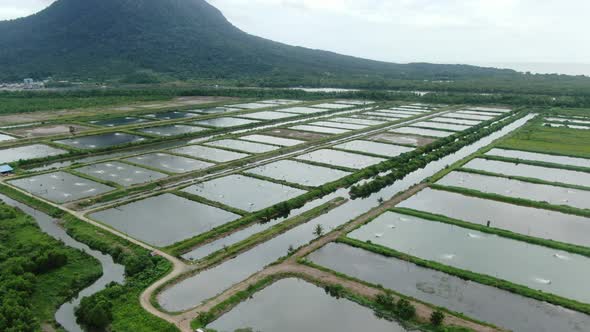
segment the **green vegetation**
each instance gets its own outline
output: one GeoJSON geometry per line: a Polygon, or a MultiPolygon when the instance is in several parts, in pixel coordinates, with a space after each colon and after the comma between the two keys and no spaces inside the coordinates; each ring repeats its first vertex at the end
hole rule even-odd
{"type": "Polygon", "coordinates": [[[141,306],[138,299],[144,289],[167,274],[171,268],[171,264],[163,258],[158,256],[152,257],[148,251],[114,235],[104,230],[95,227],[68,214],[64,219],[64,226],[69,234],[77,240],[87,244],[91,247],[104,253],[111,255],[115,261],[125,266],[126,280],[124,285],[112,284],[102,291],[95,294],[88,299],[77,314],[87,326],[93,326],[98,322],[107,322],[106,318],[112,317],[111,328],[114,331],[177,331],[174,326],[146,312],[141,306]]]}
{"type": "Polygon", "coordinates": [[[541,121],[535,121],[525,126],[514,135],[498,144],[498,147],[511,149],[570,156],[590,158],[590,130],[573,130],[565,128],[551,128],[543,126],[541,121]]]}
{"type": "Polygon", "coordinates": [[[546,293],[490,276],[456,268],[436,262],[426,260],[403,253],[384,246],[345,237],[338,240],[340,242],[385,256],[401,259],[423,267],[443,272],[466,280],[470,280],[476,282],[493,287],[499,288],[516,294],[557,305],[584,313],[590,314],[590,305],[555,295],[546,293]]]}
{"type": "Polygon", "coordinates": [[[431,315],[430,320],[432,325],[435,326],[439,326],[443,323],[445,316],[443,312],[439,310],[435,310],[431,315]]]}
{"type": "Polygon", "coordinates": [[[0,202],[0,272],[0,331],[38,331],[42,323],[52,323],[54,314],[60,305],[66,302],[84,288],[99,278],[102,273],[100,265],[95,259],[78,250],[64,246],[61,242],[42,232],[32,218],[19,211],[0,202]]]}
{"type": "Polygon", "coordinates": [[[4,92],[0,93],[0,115],[7,114],[42,111],[88,108],[98,108],[113,107],[141,102],[167,100],[171,99],[171,96],[157,94],[153,94],[148,92],[136,91],[111,90],[109,91],[93,90],[91,91],[67,92],[9,92],[4,92]]]}

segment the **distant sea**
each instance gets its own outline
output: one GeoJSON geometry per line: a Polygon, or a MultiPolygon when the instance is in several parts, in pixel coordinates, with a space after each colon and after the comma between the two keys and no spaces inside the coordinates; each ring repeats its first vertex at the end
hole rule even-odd
{"type": "Polygon", "coordinates": [[[528,72],[540,74],[554,74],[577,75],[581,75],[590,76],[590,63],[586,64],[582,63],[534,63],[516,62],[514,63],[482,63],[474,64],[479,66],[501,68],[512,69],[521,72],[528,72]]]}

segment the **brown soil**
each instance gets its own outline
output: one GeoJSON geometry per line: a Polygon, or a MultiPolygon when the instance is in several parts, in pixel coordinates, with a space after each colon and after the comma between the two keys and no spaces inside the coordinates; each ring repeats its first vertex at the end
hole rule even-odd
{"type": "MultiPolygon", "coordinates": [[[[66,134],[70,133],[69,129],[70,125],[61,125],[48,125],[35,127],[25,128],[17,128],[9,130],[8,131],[13,134],[27,138],[43,137],[50,136],[66,134]]],[[[71,125],[75,128],[77,133],[86,131],[92,128],[79,125],[71,125]]]]}
{"type": "Polygon", "coordinates": [[[410,135],[387,133],[383,133],[376,135],[369,138],[370,140],[386,142],[387,143],[402,144],[418,146],[423,146],[431,143],[435,141],[436,139],[419,136],[414,135],[410,135]]]}
{"type": "Polygon", "coordinates": [[[287,129],[273,129],[273,130],[263,133],[267,135],[285,138],[290,138],[304,140],[316,140],[321,139],[327,137],[327,135],[316,133],[298,131],[287,129]]]}

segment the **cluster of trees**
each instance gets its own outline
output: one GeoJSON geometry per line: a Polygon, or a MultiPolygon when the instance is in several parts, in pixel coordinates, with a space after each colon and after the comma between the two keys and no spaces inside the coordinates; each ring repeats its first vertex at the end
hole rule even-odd
{"type": "Polygon", "coordinates": [[[461,133],[452,135],[448,137],[440,139],[432,143],[403,154],[398,157],[371,167],[363,171],[370,175],[377,176],[371,181],[361,185],[355,185],[351,187],[350,194],[352,198],[367,197],[373,193],[377,192],[386,187],[403,178],[408,174],[419,169],[423,168],[431,162],[438,160],[446,156],[459,150],[464,147],[477,141],[483,137],[487,136],[500,129],[515,119],[509,119],[490,125],[492,120],[484,122],[461,133]],[[378,176],[378,174],[387,171],[392,171],[385,176],[378,176]]]}
{"type": "Polygon", "coordinates": [[[404,320],[409,320],[414,318],[416,314],[416,308],[407,300],[402,298],[396,301],[391,294],[387,293],[378,294],[375,301],[381,308],[393,313],[398,317],[404,320]]]}
{"type": "Polygon", "coordinates": [[[28,217],[3,203],[0,203],[0,260],[0,331],[34,331],[39,329],[40,323],[33,311],[32,295],[34,293],[38,276],[63,266],[67,264],[68,258],[58,242],[48,236],[42,235],[36,224],[28,217]]]}

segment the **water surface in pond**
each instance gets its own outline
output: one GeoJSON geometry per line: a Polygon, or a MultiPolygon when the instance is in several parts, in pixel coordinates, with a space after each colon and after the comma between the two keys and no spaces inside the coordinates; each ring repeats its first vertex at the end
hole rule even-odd
{"type": "Polygon", "coordinates": [[[140,118],[134,117],[120,117],[116,118],[111,118],[103,120],[97,120],[89,121],[89,123],[96,125],[110,127],[128,125],[142,123],[147,122],[148,120],[140,118]]]}
{"type": "Polygon", "coordinates": [[[142,165],[147,167],[154,168],[164,171],[174,173],[183,173],[203,169],[213,166],[215,164],[194,159],[162,153],[152,153],[124,159],[125,161],[136,164],[142,165]]]}
{"type": "Polygon", "coordinates": [[[260,120],[270,120],[283,119],[293,117],[298,115],[288,113],[272,111],[265,111],[263,112],[258,112],[246,114],[242,114],[238,116],[244,118],[260,120]]]}
{"type": "Polygon", "coordinates": [[[350,173],[339,170],[307,164],[291,160],[281,160],[266,165],[247,170],[246,172],[292,183],[308,186],[318,186],[326,183],[335,181],[350,174],[350,173]]]}
{"type": "Polygon", "coordinates": [[[397,323],[378,318],[372,310],[349,300],[342,298],[338,299],[330,296],[321,288],[307,282],[292,278],[278,281],[257,293],[212,323],[208,327],[221,332],[231,332],[241,328],[250,328],[254,331],[275,331],[290,332],[309,331],[342,332],[348,331],[397,332],[407,331],[397,323]]]}
{"type": "Polygon", "coordinates": [[[409,134],[424,136],[431,137],[435,137],[440,138],[449,136],[454,134],[453,132],[437,130],[426,129],[422,128],[410,127],[404,127],[400,128],[397,128],[389,131],[394,133],[409,134]]]}
{"type": "Polygon", "coordinates": [[[562,156],[554,155],[532,152],[494,148],[485,154],[496,156],[519,159],[536,161],[552,163],[572,166],[585,167],[590,168],[590,159],[562,156]]]}
{"type": "Polygon", "coordinates": [[[493,160],[489,160],[477,158],[469,162],[462,167],[477,170],[478,170],[510,176],[517,176],[529,178],[534,178],[550,182],[560,183],[590,187],[590,173],[586,172],[568,170],[523,164],[493,160]]]}
{"type": "Polygon", "coordinates": [[[212,201],[214,201],[249,212],[257,211],[271,206],[280,202],[285,201],[305,193],[305,191],[298,189],[254,178],[240,175],[232,175],[220,178],[193,185],[183,190],[183,191],[206,198],[212,201]]]}
{"type": "Polygon", "coordinates": [[[342,134],[350,131],[346,129],[332,128],[318,126],[308,125],[298,125],[296,126],[291,127],[288,129],[313,132],[329,134],[342,134]]]}
{"type": "Polygon", "coordinates": [[[369,241],[420,258],[465,270],[487,275],[539,290],[590,304],[590,290],[585,292],[586,276],[590,274],[590,258],[520,241],[480,232],[469,229],[392,212],[386,212],[374,220],[349,234],[349,237],[363,241],[369,241]]]}
{"type": "Polygon", "coordinates": [[[399,156],[400,154],[414,150],[413,148],[402,146],[390,144],[374,142],[370,141],[359,140],[356,140],[334,146],[336,148],[355,152],[356,151],[385,156],[386,157],[392,157],[399,156]]]}
{"type": "Polygon", "coordinates": [[[307,257],[314,263],[344,274],[379,285],[422,301],[463,313],[467,316],[515,331],[532,332],[584,332],[590,324],[590,316],[547,303],[527,298],[492,287],[464,280],[438,271],[427,269],[399,259],[382,256],[371,252],[341,244],[331,243],[307,257]]]}
{"type": "Polygon", "coordinates": [[[57,203],[63,203],[77,200],[89,197],[94,196],[114,190],[114,188],[67,173],[63,172],[54,172],[10,181],[10,184],[25,190],[32,194],[57,203]]]}
{"type": "Polygon", "coordinates": [[[239,140],[244,140],[261,143],[265,143],[282,146],[293,146],[304,143],[304,141],[293,139],[283,138],[272,136],[255,134],[253,135],[249,135],[240,137],[239,140]]]}
{"type": "Polygon", "coordinates": [[[254,120],[242,119],[238,118],[226,117],[218,118],[197,121],[191,123],[191,124],[207,126],[216,127],[232,127],[239,126],[256,123],[260,121],[254,120]]]}
{"type": "Polygon", "coordinates": [[[77,137],[72,138],[63,140],[53,141],[56,143],[65,145],[81,149],[93,149],[104,148],[131,143],[143,141],[145,140],[145,138],[138,136],[125,133],[120,133],[116,132],[114,133],[109,133],[97,135],[77,137]]]}
{"type": "Polygon", "coordinates": [[[90,217],[144,242],[161,247],[170,245],[208,231],[216,227],[239,218],[240,216],[218,208],[196,202],[171,194],[166,194],[155,196],[111,209],[105,210],[91,214],[90,217]]]}
{"type": "Polygon", "coordinates": [[[516,205],[438,190],[426,189],[416,195],[398,205],[398,206],[447,216],[452,218],[474,223],[485,225],[489,222],[491,226],[530,236],[586,246],[590,246],[590,240],[586,234],[590,234],[590,222],[588,218],[551,211],[516,205]]]}
{"type": "Polygon", "coordinates": [[[54,148],[50,146],[41,144],[34,144],[30,145],[10,148],[0,150],[0,164],[10,163],[15,161],[32,159],[49,157],[50,156],[55,156],[68,153],[66,150],[54,148]]]}
{"type": "Polygon", "coordinates": [[[168,175],[162,173],[119,162],[107,162],[87,166],[75,169],[76,172],[79,172],[104,181],[111,181],[123,186],[130,186],[155,181],[163,178],[168,175]]]}
{"type": "Polygon", "coordinates": [[[483,192],[496,194],[504,196],[520,198],[543,202],[547,202],[554,205],[566,205],[582,209],[590,209],[590,191],[586,191],[542,184],[538,184],[522,181],[505,178],[456,171],[447,175],[436,183],[440,185],[459,187],[471,189],[483,192]]]}
{"type": "Polygon", "coordinates": [[[443,123],[437,122],[429,122],[423,121],[425,122],[418,122],[411,125],[414,127],[420,127],[424,128],[437,129],[455,131],[462,131],[467,129],[471,127],[470,126],[454,124],[443,123]]]}
{"type": "Polygon", "coordinates": [[[151,134],[159,136],[172,136],[185,134],[197,132],[207,130],[208,128],[199,127],[195,126],[181,125],[168,125],[166,126],[152,127],[148,128],[138,129],[139,132],[151,134]]]}
{"type": "Polygon", "coordinates": [[[204,144],[214,147],[229,148],[229,149],[241,151],[249,153],[263,153],[273,151],[279,149],[280,147],[272,145],[264,144],[232,139],[223,139],[225,140],[213,141],[204,144]]]}
{"type": "Polygon", "coordinates": [[[196,145],[192,145],[188,146],[182,147],[176,149],[168,150],[173,153],[186,155],[192,157],[206,160],[210,160],[216,162],[227,162],[235,160],[244,158],[250,156],[247,154],[230,151],[208,147],[196,145]]]}
{"type": "Polygon", "coordinates": [[[384,161],[386,159],[347,152],[328,149],[321,149],[296,157],[299,160],[315,162],[331,165],[345,167],[353,169],[361,169],[384,161]]]}

